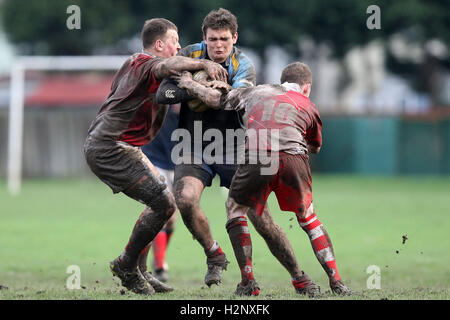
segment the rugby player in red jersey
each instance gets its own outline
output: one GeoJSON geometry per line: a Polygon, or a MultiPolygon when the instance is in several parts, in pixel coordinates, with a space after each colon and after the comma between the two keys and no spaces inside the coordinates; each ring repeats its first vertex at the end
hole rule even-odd
{"type": "Polygon", "coordinates": [[[128,243],[120,256],[110,263],[111,273],[120,278],[123,286],[137,294],[153,294],[155,290],[164,291],[170,290],[148,274],[144,276],[137,267],[139,254],[156,235],[175,211],[175,200],[155,168],[139,148],[151,141],[159,131],[167,113],[167,106],[156,104],[155,95],[162,79],[178,74],[182,71],[190,71],[205,70],[212,78],[226,80],[227,72],[223,67],[209,60],[175,56],[180,49],[177,27],[171,22],[161,17],[145,21],[142,31],[143,52],[134,54],[123,64],[114,77],[110,93],[90,127],[84,147],[85,156],[90,169],[115,193],[122,192],[128,196],[146,205],[134,227],[128,243]],[[155,289],[151,283],[155,284],[155,289]]]}
{"type": "Polygon", "coordinates": [[[320,295],[320,289],[298,265],[292,248],[285,234],[274,222],[268,211],[264,210],[268,196],[273,191],[277,198],[281,210],[294,212],[299,224],[309,237],[316,257],[328,276],[332,292],[342,295],[350,294],[351,290],[343,284],[338,271],[330,237],[322,224],[317,217],[313,206],[312,185],[308,153],[318,153],[322,145],[322,124],[317,107],[309,99],[312,81],[312,73],[305,64],[298,62],[286,66],[281,75],[281,85],[260,85],[255,87],[234,89],[225,94],[213,90],[193,81],[189,73],[183,73],[178,86],[185,89],[193,96],[208,97],[208,105],[216,108],[222,106],[227,110],[238,110],[245,109],[244,119],[246,123],[247,133],[245,162],[240,165],[233,178],[227,202],[227,229],[243,279],[237,286],[236,295],[259,295],[259,288],[253,276],[252,253],[252,245],[246,217],[248,216],[259,233],[263,236],[271,251],[291,275],[292,283],[297,293],[315,296],[320,295]],[[276,235],[271,240],[270,235],[276,235]],[[278,247],[278,251],[272,249],[278,247]]]}

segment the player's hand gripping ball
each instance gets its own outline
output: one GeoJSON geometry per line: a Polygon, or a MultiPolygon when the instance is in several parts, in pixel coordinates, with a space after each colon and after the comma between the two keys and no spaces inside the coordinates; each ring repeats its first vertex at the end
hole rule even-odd
{"type": "MultiPolygon", "coordinates": [[[[188,106],[192,111],[197,112],[202,112],[210,108],[205,103],[199,99],[193,99],[187,102],[188,106]]],[[[193,80],[198,82],[201,83],[205,83],[209,78],[208,74],[203,70],[202,70],[195,72],[193,75],[193,80]]]]}

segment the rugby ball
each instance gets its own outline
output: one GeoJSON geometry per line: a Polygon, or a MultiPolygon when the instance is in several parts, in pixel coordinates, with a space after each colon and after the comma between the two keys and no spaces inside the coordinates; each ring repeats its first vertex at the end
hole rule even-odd
{"type": "MultiPolygon", "coordinates": [[[[199,99],[192,99],[187,102],[189,109],[195,112],[202,112],[210,108],[199,99]]],[[[209,79],[208,75],[205,70],[201,70],[196,72],[193,74],[193,80],[198,82],[200,81],[207,80],[209,79]]]]}

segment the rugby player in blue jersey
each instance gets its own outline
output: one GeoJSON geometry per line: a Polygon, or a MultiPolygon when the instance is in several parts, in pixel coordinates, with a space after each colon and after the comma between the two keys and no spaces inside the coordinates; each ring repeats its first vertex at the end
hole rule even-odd
{"type": "MultiPolygon", "coordinates": [[[[188,96],[186,92],[182,93],[172,80],[166,79],[162,83],[157,95],[158,103],[171,104],[182,102],[178,129],[188,131],[191,138],[191,152],[184,152],[181,158],[189,160],[182,163],[176,160],[174,183],[174,192],[176,203],[185,224],[194,237],[203,248],[207,257],[207,265],[208,269],[204,282],[209,286],[220,283],[222,271],[229,263],[219,244],[214,239],[211,233],[207,217],[199,205],[202,193],[205,187],[211,186],[212,180],[217,174],[220,178],[220,185],[229,188],[232,179],[237,167],[237,152],[244,143],[244,134],[240,137],[232,137],[233,141],[226,142],[226,130],[230,128],[234,132],[240,129],[242,133],[242,112],[209,109],[203,112],[195,112],[188,107],[187,102],[188,96]],[[215,154],[214,159],[220,158],[224,161],[213,161],[204,157],[204,150],[212,141],[203,141],[203,133],[210,129],[219,130],[223,138],[223,151],[221,155],[215,154]],[[225,157],[231,155],[232,161],[225,161],[225,157]],[[200,135],[195,135],[195,131],[200,131],[200,135]]],[[[228,10],[221,8],[212,11],[205,17],[202,25],[203,41],[186,47],[179,51],[178,55],[200,59],[208,59],[220,64],[228,71],[228,84],[234,88],[241,88],[254,86],[256,76],[253,64],[235,45],[238,37],[238,25],[236,17],[228,10]]]]}

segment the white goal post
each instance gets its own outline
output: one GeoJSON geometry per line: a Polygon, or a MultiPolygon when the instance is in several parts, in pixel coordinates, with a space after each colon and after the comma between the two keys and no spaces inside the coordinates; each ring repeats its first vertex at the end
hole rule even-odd
{"type": "Polygon", "coordinates": [[[7,188],[10,195],[16,195],[20,193],[22,176],[23,133],[25,90],[25,73],[27,70],[60,71],[72,71],[111,70],[117,70],[129,56],[21,56],[16,59],[12,66],[11,72],[9,117],[8,140],[7,188]]]}

